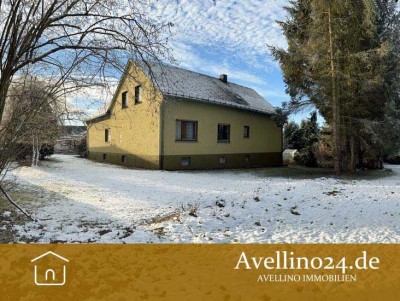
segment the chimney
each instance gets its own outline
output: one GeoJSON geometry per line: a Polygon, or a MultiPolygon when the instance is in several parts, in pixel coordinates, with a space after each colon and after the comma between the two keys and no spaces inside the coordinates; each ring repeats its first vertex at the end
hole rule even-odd
{"type": "Polygon", "coordinates": [[[227,75],[225,74],[221,74],[219,79],[224,83],[227,83],[227,75]]]}

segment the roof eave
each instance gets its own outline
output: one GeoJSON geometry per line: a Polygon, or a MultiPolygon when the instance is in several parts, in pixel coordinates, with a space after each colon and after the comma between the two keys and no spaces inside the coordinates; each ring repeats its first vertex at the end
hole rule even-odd
{"type": "Polygon", "coordinates": [[[271,116],[275,115],[275,112],[270,112],[253,108],[249,107],[244,107],[242,106],[229,103],[224,103],[215,101],[208,99],[204,99],[192,97],[185,95],[179,95],[171,93],[163,92],[161,93],[165,96],[186,100],[202,102],[203,103],[217,105],[229,107],[238,109],[240,110],[249,111],[262,114],[271,116]]]}
{"type": "Polygon", "coordinates": [[[98,122],[104,120],[109,119],[111,115],[109,112],[106,113],[99,116],[97,116],[93,118],[88,119],[84,121],[86,123],[84,124],[89,124],[98,122]]]}

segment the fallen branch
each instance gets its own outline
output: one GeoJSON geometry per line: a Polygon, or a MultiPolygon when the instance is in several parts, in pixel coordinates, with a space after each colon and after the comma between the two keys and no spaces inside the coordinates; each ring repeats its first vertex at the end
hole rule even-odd
{"type": "Polygon", "coordinates": [[[26,216],[31,220],[36,222],[37,220],[34,219],[19,206],[19,205],[14,202],[4,189],[0,186],[0,190],[5,196],[10,203],[17,208],[26,216]]]}

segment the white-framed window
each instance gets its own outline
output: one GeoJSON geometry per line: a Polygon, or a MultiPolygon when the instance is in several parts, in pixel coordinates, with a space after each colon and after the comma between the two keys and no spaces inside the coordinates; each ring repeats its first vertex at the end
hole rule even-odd
{"type": "Polygon", "coordinates": [[[177,120],[176,121],[176,141],[197,141],[197,133],[198,123],[197,121],[177,120]]]}

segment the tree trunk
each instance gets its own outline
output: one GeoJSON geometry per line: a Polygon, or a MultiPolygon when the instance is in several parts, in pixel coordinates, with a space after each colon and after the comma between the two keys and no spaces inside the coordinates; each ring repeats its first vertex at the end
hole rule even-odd
{"type": "Polygon", "coordinates": [[[350,147],[351,149],[351,155],[349,167],[350,172],[354,172],[356,168],[356,145],[355,136],[352,130],[351,135],[350,147]]]}
{"type": "Polygon", "coordinates": [[[6,103],[7,93],[11,83],[11,75],[8,69],[6,67],[6,70],[4,70],[3,74],[0,75],[0,125],[2,121],[3,120],[6,103]]]}
{"type": "Polygon", "coordinates": [[[35,136],[33,133],[32,137],[33,135],[32,140],[32,153],[31,166],[33,167],[35,166],[36,158],[36,153],[35,140],[35,136]]]}
{"type": "Polygon", "coordinates": [[[32,143],[32,164],[31,162],[32,167],[34,167],[38,166],[38,163],[40,154],[39,139],[37,134],[33,134],[32,143]]]}
{"type": "Polygon", "coordinates": [[[333,36],[332,29],[331,10],[329,7],[328,11],[329,25],[329,39],[330,41],[329,46],[330,58],[331,74],[332,96],[332,106],[333,116],[332,121],[333,143],[334,166],[334,170],[337,175],[341,174],[342,168],[341,164],[342,162],[341,158],[341,154],[340,123],[340,104],[336,92],[336,72],[334,58],[333,36]]]}
{"type": "Polygon", "coordinates": [[[363,154],[361,146],[361,143],[358,143],[357,148],[358,146],[358,164],[359,168],[364,168],[365,166],[363,160],[363,154]]]}
{"type": "Polygon", "coordinates": [[[39,140],[38,135],[36,135],[36,157],[35,166],[38,166],[39,159],[40,155],[40,151],[39,140]]]}

